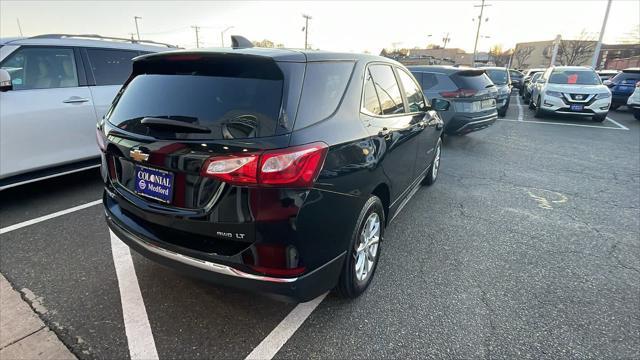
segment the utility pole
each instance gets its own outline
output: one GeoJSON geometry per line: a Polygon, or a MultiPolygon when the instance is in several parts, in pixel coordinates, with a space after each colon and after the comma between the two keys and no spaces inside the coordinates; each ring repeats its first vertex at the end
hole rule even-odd
{"type": "Polygon", "coordinates": [[[20,36],[23,36],[23,34],[19,18],[16,18],[17,22],[17,25],[19,30],[20,36]]]}
{"type": "Polygon", "coordinates": [[[305,51],[308,47],[308,24],[310,19],[312,19],[312,17],[310,15],[302,14],[302,17],[305,18],[305,25],[304,29],[305,33],[305,51]]]}
{"type": "Polygon", "coordinates": [[[224,33],[229,30],[233,28],[235,26],[230,26],[228,27],[222,31],[221,32],[221,42],[223,48],[224,46],[224,33]]]}
{"type": "Polygon", "coordinates": [[[485,4],[485,0],[482,0],[482,1],[481,5],[474,5],[474,7],[480,7],[480,14],[478,17],[478,24],[475,42],[474,46],[473,65],[474,67],[475,65],[477,54],[477,46],[479,37],[480,29],[482,23],[483,11],[485,7],[491,6],[492,5],[485,4]]]}
{"type": "Polygon", "coordinates": [[[448,32],[442,40],[443,40],[443,49],[445,49],[447,45],[450,41],[451,40],[449,36],[449,34],[448,32]]]}
{"type": "Polygon", "coordinates": [[[607,6],[602,26],[599,36],[599,39],[595,49],[592,61],[592,67],[594,70],[597,69],[597,63],[599,56],[602,44],[602,42],[607,22],[611,5],[612,1],[613,0],[608,0],[607,6]]]}
{"type": "Polygon", "coordinates": [[[196,48],[199,48],[199,32],[200,26],[190,26],[195,30],[196,42],[196,48]]]}
{"type": "Polygon", "coordinates": [[[142,17],[136,16],[134,16],[134,21],[135,21],[137,37],[138,41],[140,40],[140,36],[138,23],[138,19],[142,19],[142,17]]]}

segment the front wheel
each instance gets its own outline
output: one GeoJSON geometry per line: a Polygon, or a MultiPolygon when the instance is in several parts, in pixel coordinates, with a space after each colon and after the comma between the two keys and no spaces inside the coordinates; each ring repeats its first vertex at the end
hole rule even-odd
{"type": "Polygon", "coordinates": [[[603,122],[606,118],[607,115],[605,114],[603,115],[594,115],[592,118],[593,121],[596,122],[603,122]]]}
{"type": "Polygon", "coordinates": [[[340,295],[346,298],[355,298],[362,294],[367,288],[371,282],[378,263],[381,249],[380,244],[383,238],[385,227],[385,216],[383,206],[381,201],[376,195],[371,195],[363,207],[357,221],[357,225],[352,236],[338,284],[337,289],[340,295]]]}
{"type": "Polygon", "coordinates": [[[429,186],[436,182],[438,176],[441,157],[442,142],[440,138],[439,138],[434,151],[434,158],[430,168],[426,176],[421,184],[429,186]]]}
{"type": "Polygon", "coordinates": [[[535,110],[534,117],[537,118],[541,118],[543,115],[543,111],[541,108],[541,99],[539,95],[538,97],[535,106],[535,110]]]}

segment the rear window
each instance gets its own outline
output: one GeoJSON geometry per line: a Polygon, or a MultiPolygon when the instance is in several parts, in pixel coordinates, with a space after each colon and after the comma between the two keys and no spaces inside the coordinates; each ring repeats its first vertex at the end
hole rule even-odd
{"type": "Polygon", "coordinates": [[[474,70],[464,70],[451,75],[451,78],[456,85],[461,89],[466,89],[481,90],[493,86],[491,79],[486,75],[484,71],[474,70]]]}
{"type": "Polygon", "coordinates": [[[307,64],[301,99],[298,114],[296,119],[295,128],[298,129],[308,126],[325,119],[335,112],[343,96],[353,70],[354,62],[312,62],[307,64]]]}
{"type": "Polygon", "coordinates": [[[457,86],[453,82],[447,75],[431,73],[422,73],[422,87],[423,91],[427,91],[432,90],[432,91],[453,90],[457,89],[457,86]]]}
{"type": "Polygon", "coordinates": [[[548,82],[554,84],[566,84],[589,85],[598,85],[602,83],[598,75],[594,71],[588,70],[572,70],[556,69],[551,72],[548,82]]]}
{"type": "Polygon", "coordinates": [[[121,129],[162,139],[237,139],[270,136],[275,134],[281,110],[284,82],[282,73],[274,62],[256,61],[243,62],[239,60],[229,59],[222,61],[197,61],[192,64],[177,61],[175,65],[165,62],[138,65],[144,73],[136,76],[130,81],[116,99],[113,107],[107,115],[109,122],[121,129]],[[210,133],[181,132],[170,129],[144,125],[140,122],[146,117],[162,118],[191,123],[208,128],[210,133]]]}
{"type": "Polygon", "coordinates": [[[503,85],[507,84],[508,80],[508,75],[506,70],[492,69],[490,69],[485,71],[494,84],[499,85],[503,85]]]}

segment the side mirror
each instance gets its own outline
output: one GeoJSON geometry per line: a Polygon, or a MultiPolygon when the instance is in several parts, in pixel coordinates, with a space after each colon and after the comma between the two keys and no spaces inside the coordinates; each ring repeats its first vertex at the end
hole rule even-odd
{"type": "Polygon", "coordinates": [[[602,83],[606,86],[610,86],[612,83],[612,81],[610,80],[606,80],[602,83]]]}
{"type": "Polygon", "coordinates": [[[431,107],[433,110],[440,111],[447,111],[450,107],[450,102],[446,100],[437,98],[431,101],[431,107]]]}
{"type": "Polygon", "coordinates": [[[3,92],[8,91],[13,89],[12,84],[11,77],[8,71],[4,69],[0,69],[0,91],[3,92]]]}

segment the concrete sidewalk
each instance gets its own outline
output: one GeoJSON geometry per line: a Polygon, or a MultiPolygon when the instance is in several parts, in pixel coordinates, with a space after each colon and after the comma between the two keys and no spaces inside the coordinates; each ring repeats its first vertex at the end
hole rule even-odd
{"type": "Polygon", "coordinates": [[[0,273],[0,359],[73,359],[77,359],[41,320],[32,309],[11,286],[9,282],[0,273]]]}

